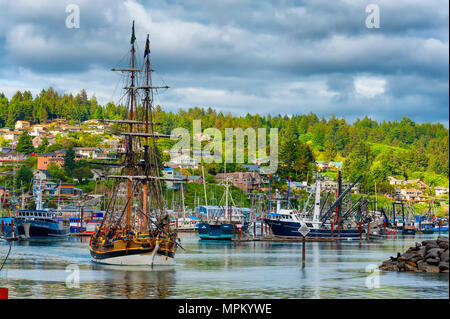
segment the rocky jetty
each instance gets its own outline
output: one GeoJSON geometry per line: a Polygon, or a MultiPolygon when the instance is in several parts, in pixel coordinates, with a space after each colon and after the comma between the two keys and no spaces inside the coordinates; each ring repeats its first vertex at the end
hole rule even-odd
{"type": "Polygon", "coordinates": [[[449,237],[440,236],[435,240],[425,240],[420,243],[416,243],[415,247],[410,247],[404,254],[397,253],[397,257],[390,257],[390,259],[383,262],[379,267],[379,269],[391,271],[404,271],[442,273],[449,273],[449,237]]]}

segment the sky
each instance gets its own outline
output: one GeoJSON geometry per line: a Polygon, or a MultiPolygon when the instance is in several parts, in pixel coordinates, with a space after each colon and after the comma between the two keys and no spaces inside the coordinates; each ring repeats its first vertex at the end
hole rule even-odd
{"type": "Polygon", "coordinates": [[[368,0],[305,1],[223,0],[212,1],[198,0],[38,0],[0,0],[0,89],[9,99],[18,90],[30,90],[34,95],[51,86],[62,93],[76,93],[85,88],[89,96],[95,95],[101,104],[121,100],[120,77],[110,69],[123,66],[130,42],[131,24],[135,21],[137,55],[142,62],[146,36],[150,35],[152,61],[155,83],[167,84],[171,88],[158,94],[157,101],[164,109],[171,111],[193,107],[209,107],[236,115],[255,114],[285,115],[314,113],[321,117],[345,117],[349,122],[367,116],[379,121],[394,121],[406,116],[417,122],[449,123],[449,0],[368,0]],[[367,28],[366,19],[374,12],[365,12],[368,4],[375,4],[379,10],[379,28],[367,28]],[[68,28],[65,20],[74,21],[70,5],[79,7],[79,28],[68,28]]]}

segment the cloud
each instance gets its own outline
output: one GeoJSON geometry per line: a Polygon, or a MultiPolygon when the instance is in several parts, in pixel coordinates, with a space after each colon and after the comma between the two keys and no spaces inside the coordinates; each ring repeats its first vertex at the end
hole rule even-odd
{"type": "Polygon", "coordinates": [[[356,93],[360,95],[368,98],[372,98],[376,96],[376,95],[383,94],[385,91],[386,80],[382,79],[375,78],[359,77],[360,78],[356,78],[354,82],[354,86],[356,93]]]}
{"type": "Polygon", "coordinates": [[[419,121],[448,122],[448,1],[376,1],[380,8],[380,29],[365,28],[366,6],[370,1],[331,1],[320,0],[308,2],[280,1],[248,1],[244,0],[210,1],[195,0],[185,1],[154,0],[148,1],[122,0],[76,1],[80,8],[80,29],[69,29],[65,27],[66,7],[72,0],[34,2],[30,0],[7,1],[0,0],[0,91],[12,92],[14,88],[28,88],[36,92],[51,85],[65,91],[75,93],[82,88],[96,95],[102,104],[112,99],[118,100],[121,94],[118,76],[107,70],[127,63],[126,55],[129,48],[131,21],[135,19],[137,42],[137,65],[142,65],[145,34],[150,33],[153,66],[157,71],[155,80],[161,76],[171,89],[160,95],[161,103],[174,111],[180,107],[209,106],[238,114],[253,113],[290,114],[315,112],[324,116],[332,114],[354,118],[370,114],[373,118],[391,120],[409,116],[419,121]]]}

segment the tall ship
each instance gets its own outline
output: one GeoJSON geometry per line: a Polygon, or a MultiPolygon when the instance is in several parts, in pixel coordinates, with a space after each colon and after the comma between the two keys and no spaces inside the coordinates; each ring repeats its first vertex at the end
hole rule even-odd
{"type": "Polygon", "coordinates": [[[167,211],[163,196],[162,185],[162,180],[183,180],[176,178],[163,178],[161,174],[162,162],[157,149],[156,142],[157,138],[169,138],[170,135],[158,134],[154,129],[153,113],[154,93],[161,89],[167,89],[169,86],[156,86],[152,84],[150,52],[150,42],[148,34],[145,47],[143,68],[136,67],[136,59],[134,23],[133,22],[130,46],[130,63],[128,67],[112,70],[122,73],[127,83],[124,88],[127,101],[128,120],[104,120],[116,125],[119,129],[118,133],[124,136],[126,148],[123,157],[123,164],[118,175],[109,175],[108,179],[113,179],[113,184],[102,222],[92,236],[89,245],[90,253],[94,262],[115,265],[132,265],[136,266],[167,265],[174,264],[176,248],[180,246],[177,231],[170,226],[170,217],[167,211]],[[141,106],[138,99],[144,102],[141,106]]]}

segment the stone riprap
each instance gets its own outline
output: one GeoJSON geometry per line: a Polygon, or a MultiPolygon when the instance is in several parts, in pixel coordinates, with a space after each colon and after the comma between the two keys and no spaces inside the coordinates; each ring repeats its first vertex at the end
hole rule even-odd
{"type": "Polygon", "coordinates": [[[414,247],[410,247],[404,254],[397,253],[397,257],[390,257],[390,259],[383,262],[378,268],[382,270],[395,271],[429,272],[434,273],[449,273],[449,238],[444,236],[440,236],[435,240],[426,240],[416,244],[414,247]]]}

